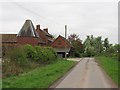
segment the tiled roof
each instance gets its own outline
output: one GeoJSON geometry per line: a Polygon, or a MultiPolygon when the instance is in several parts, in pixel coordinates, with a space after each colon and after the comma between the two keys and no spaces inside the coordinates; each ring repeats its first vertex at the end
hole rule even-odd
{"type": "Polygon", "coordinates": [[[45,34],[46,35],[51,37],[52,35],[43,30],[42,30],[45,34]]]}
{"type": "Polygon", "coordinates": [[[59,37],[66,41],[66,45],[67,44],[71,46],[69,41],[62,36],[60,35],[53,41],[55,42],[59,37]]]}
{"type": "Polygon", "coordinates": [[[2,38],[2,42],[16,42],[17,40],[16,35],[18,34],[0,34],[0,38],[2,38]]]}
{"type": "Polygon", "coordinates": [[[26,20],[23,26],[20,31],[17,35],[18,36],[26,36],[39,37],[39,36],[35,29],[31,20],[26,20]]]}

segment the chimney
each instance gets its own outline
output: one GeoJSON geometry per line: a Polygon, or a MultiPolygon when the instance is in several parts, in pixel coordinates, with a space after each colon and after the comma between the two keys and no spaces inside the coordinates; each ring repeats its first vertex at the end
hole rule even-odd
{"type": "Polygon", "coordinates": [[[36,25],[36,29],[39,30],[40,30],[40,25],[36,25]]]}
{"type": "Polygon", "coordinates": [[[36,25],[36,30],[39,36],[40,36],[40,25],[36,25]]]}
{"type": "Polygon", "coordinates": [[[42,30],[44,30],[44,31],[48,33],[48,28],[46,28],[42,30]]]}

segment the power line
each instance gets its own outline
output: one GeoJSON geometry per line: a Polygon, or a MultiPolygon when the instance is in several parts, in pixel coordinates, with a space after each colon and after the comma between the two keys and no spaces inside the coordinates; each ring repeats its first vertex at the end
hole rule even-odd
{"type": "Polygon", "coordinates": [[[37,18],[41,20],[40,17],[41,17],[47,20],[48,21],[50,21],[50,24],[52,22],[61,26],[64,26],[62,24],[55,21],[47,18],[43,16],[42,16],[38,13],[36,13],[36,12],[29,9],[21,5],[16,2],[12,2],[10,3],[14,4],[23,9],[30,13],[34,14],[35,15],[39,17],[37,18]]]}

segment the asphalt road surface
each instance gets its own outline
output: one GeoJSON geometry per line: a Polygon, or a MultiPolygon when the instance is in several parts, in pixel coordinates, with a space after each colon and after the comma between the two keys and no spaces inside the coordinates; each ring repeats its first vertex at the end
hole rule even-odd
{"type": "MultiPolygon", "coordinates": [[[[57,83],[55,87],[56,88],[117,88],[117,87],[112,81],[104,72],[100,67],[95,61],[94,58],[82,58],[84,59],[79,59],[79,62],[68,75],[66,75],[64,79],[58,82],[55,83],[57,83]]],[[[78,57],[77,60],[78,62],[78,57]]]]}

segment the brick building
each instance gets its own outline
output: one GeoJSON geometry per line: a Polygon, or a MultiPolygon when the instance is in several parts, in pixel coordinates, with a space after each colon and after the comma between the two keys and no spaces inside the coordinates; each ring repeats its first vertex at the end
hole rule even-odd
{"type": "Polygon", "coordinates": [[[36,29],[35,29],[33,24],[31,20],[26,20],[24,24],[18,34],[0,34],[0,37],[2,37],[2,42],[1,40],[2,45],[2,49],[3,55],[5,54],[7,50],[10,50],[8,49],[14,47],[18,45],[22,45],[29,44],[33,46],[52,46],[58,54],[60,57],[64,57],[65,55],[65,41],[66,43],[66,52],[69,53],[71,47],[68,41],[63,37],[59,35],[54,41],[51,34],[49,34],[48,29],[49,28],[46,28],[42,30],[40,27],[40,25],[36,25],[36,29]]]}
{"type": "Polygon", "coordinates": [[[50,33],[49,35],[48,28],[42,29],[44,30],[40,29],[40,25],[37,25],[36,28],[37,29],[35,29],[33,24],[31,20],[26,20],[24,24],[18,34],[0,34],[0,37],[2,37],[2,44],[7,45],[13,45],[17,44],[21,45],[28,44],[35,46],[35,45],[39,45],[50,46],[50,45],[53,41],[52,35],[50,33]]]}
{"type": "Polygon", "coordinates": [[[37,25],[36,28],[36,30],[40,38],[40,41],[43,41],[38,43],[40,43],[40,45],[42,45],[51,46],[49,45],[53,42],[53,38],[51,34],[49,34],[48,29],[49,28],[46,28],[42,30],[40,27],[40,25],[37,25]]]}
{"type": "Polygon", "coordinates": [[[18,45],[22,45],[29,44],[33,46],[40,46],[38,45],[43,46],[50,46],[50,44],[51,44],[53,40],[52,35],[49,34],[48,29],[49,28],[42,29],[44,30],[40,29],[40,25],[37,25],[36,28],[37,29],[35,29],[33,24],[31,20],[26,20],[24,24],[18,34],[0,34],[0,36],[2,39],[1,38],[0,43],[2,43],[2,51],[3,55],[5,54],[7,50],[10,50],[8,49],[14,47],[18,45]]]}
{"type": "Polygon", "coordinates": [[[63,38],[60,34],[54,41],[51,45],[53,47],[57,53],[59,57],[65,57],[65,52],[69,54],[71,47],[70,43],[68,42],[69,41],[64,38],[64,36],[63,38]],[[66,43],[66,47],[65,49],[65,45],[66,43]]]}
{"type": "Polygon", "coordinates": [[[29,44],[34,46],[36,45],[40,45],[44,46],[42,45],[49,46],[52,42],[53,40],[52,35],[49,34],[48,29],[48,28],[42,30],[40,27],[40,25],[38,25],[37,24],[36,29],[34,27],[31,20],[26,20],[26,21],[19,33],[17,35],[17,40],[18,44],[29,44]]]}
{"type": "MultiPolygon", "coordinates": [[[[0,34],[0,39],[1,37],[0,44],[2,44],[1,47],[2,45],[1,50],[2,50],[2,54],[0,54],[0,55],[5,55],[6,52],[12,48],[16,46],[17,46],[17,40],[16,35],[18,34],[0,34]]],[[[3,56],[0,56],[0,58],[1,57],[3,56]]]]}

